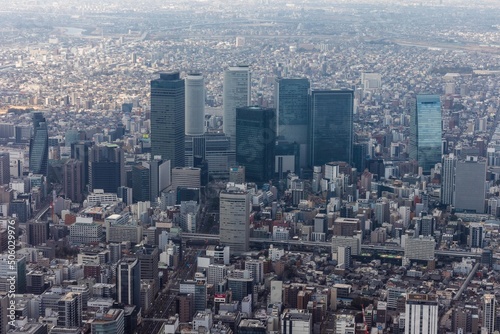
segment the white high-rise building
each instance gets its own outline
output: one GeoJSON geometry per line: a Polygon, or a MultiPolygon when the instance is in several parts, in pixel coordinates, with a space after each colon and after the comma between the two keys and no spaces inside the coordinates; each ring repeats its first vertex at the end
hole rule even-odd
{"type": "Polygon", "coordinates": [[[230,247],[231,254],[239,254],[249,250],[249,237],[250,233],[249,226],[250,202],[250,196],[248,191],[230,187],[220,193],[220,239],[221,243],[230,247]]]}
{"type": "Polygon", "coordinates": [[[483,320],[482,327],[487,329],[486,333],[491,334],[494,332],[495,319],[496,299],[494,294],[485,294],[483,297],[483,320]]]}
{"type": "Polygon", "coordinates": [[[205,96],[204,77],[199,73],[189,73],[185,79],[185,134],[191,136],[196,136],[203,135],[204,131],[204,118],[205,96]]]}
{"type": "Polygon", "coordinates": [[[405,334],[438,334],[438,323],[439,319],[438,310],[438,303],[435,295],[425,294],[407,294],[407,296],[405,311],[405,334]]]}
{"type": "Polygon", "coordinates": [[[441,203],[447,205],[453,204],[454,200],[455,171],[457,159],[453,154],[449,154],[448,156],[444,156],[443,158],[441,176],[441,203]]]}
{"type": "Polygon", "coordinates": [[[251,105],[251,73],[248,65],[231,66],[224,72],[223,93],[223,132],[230,137],[230,145],[231,149],[235,150],[236,144],[236,108],[245,107],[251,105]]]}

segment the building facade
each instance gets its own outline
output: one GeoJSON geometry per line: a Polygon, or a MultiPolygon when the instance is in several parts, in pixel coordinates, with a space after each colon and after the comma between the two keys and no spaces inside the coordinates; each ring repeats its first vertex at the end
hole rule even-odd
{"type": "Polygon", "coordinates": [[[410,159],[418,162],[418,166],[422,168],[425,174],[429,174],[436,163],[441,162],[442,143],[441,108],[440,96],[436,95],[417,95],[416,100],[412,101],[411,109],[410,130],[410,159]]]}
{"type": "Polygon", "coordinates": [[[240,165],[245,167],[245,180],[260,183],[267,182],[273,178],[274,174],[276,135],[275,131],[276,127],[275,110],[273,109],[257,107],[236,108],[236,162],[240,165]]]}
{"type": "Polygon", "coordinates": [[[171,160],[172,167],[180,167],[184,166],[185,115],[185,82],[180,77],[179,71],[170,73],[161,73],[159,78],[151,81],[151,149],[153,156],[160,156],[164,160],[171,160]]]}
{"type": "Polygon", "coordinates": [[[309,124],[310,166],[319,166],[332,161],[344,161],[348,163],[352,163],[353,135],[353,107],[354,93],[350,90],[312,90],[310,93],[310,119],[309,124]]]}
{"type": "Polygon", "coordinates": [[[230,139],[230,148],[234,151],[236,147],[236,108],[245,107],[251,105],[251,74],[249,66],[241,65],[237,66],[232,66],[224,71],[223,92],[223,131],[230,139]]]}

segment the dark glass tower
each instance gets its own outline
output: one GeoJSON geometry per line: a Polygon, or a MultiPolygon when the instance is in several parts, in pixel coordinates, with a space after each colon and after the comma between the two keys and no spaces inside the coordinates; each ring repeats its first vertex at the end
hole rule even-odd
{"type": "Polygon", "coordinates": [[[134,202],[143,201],[150,201],[150,170],[146,167],[140,164],[133,167],[132,172],[132,176],[133,200],[134,202]]]}
{"type": "Polygon", "coordinates": [[[274,175],[276,134],[276,116],[274,109],[253,106],[253,107],[236,108],[236,160],[238,164],[245,167],[245,175],[247,181],[260,183],[267,182],[272,179],[274,175]]]}
{"type": "Polygon", "coordinates": [[[41,174],[47,176],[48,170],[48,131],[46,121],[41,112],[34,112],[33,115],[33,126],[34,132],[32,137],[30,141],[29,160],[29,167],[31,172],[35,174],[41,174]]]}
{"type": "Polygon", "coordinates": [[[173,72],[171,73],[161,73],[160,78],[151,81],[151,151],[153,156],[160,156],[164,160],[171,160],[172,167],[184,167],[185,127],[185,87],[184,80],[180,79],[179,72],[173,72]]]}
{"type": "Polygon", "coordinates": [[[89,187],[91,192],[95,189],[102,189],[106,192],[111,193],[115,193],[120,186],[126,185],[126,177],[124,165],[124,153],[121,148],[114,144],[93,146],[89,152],[89,178],[90,182],[89,187]]]}
{"type": "Polygon", "coordinates": [[[277,136],[281,139],[291,142],[296,142],[300,144],[307,144],[308,118],[308,94],[310,86],[309,80],[305,78],[299,79],[276,78],[275,83],[275,104],[277,116],[277,136]]]}
{"type": "Polygon", "coordinates": [[[352,90],[312,90],[310,94],[310,121],[309,126],[310,162],[312,166],[319,166],[332,161],[341,161],[352,163],[353,141],[353,99],[354,95],[352,90]]]}
{"type": "Polygon", "coordinates": [[[92,146],[92,142],[88,141],[79,141],[71,144],[71,158],[82,162],[83,166],[82,183],[82,187],[83,191],[86,191],[86,187],[89,183],[89,150],[92,146]]]}
{"type": "Polygon", "coordinates": [[[411,110],[410,133],[410,159],[418,162],[418,166],[422,168],[425,174],[429,174],[436,163],[441,162],[442,129],[441,120],[441,106],[440,97],[436,95],[417,95],[416,100],[412,100],[411,110]]]}

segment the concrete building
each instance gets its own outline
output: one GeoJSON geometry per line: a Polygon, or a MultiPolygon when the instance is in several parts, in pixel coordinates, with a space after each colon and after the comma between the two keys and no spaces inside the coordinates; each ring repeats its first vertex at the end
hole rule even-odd
{"type": "Polygon", "coordinates": [[[488,334],[493,333],[496,328],[495,324],[496,320],[496,299],[494,294],[485,294],[483,297],[483,317],[482,328],[486,329],[488,334]]]}
{"type": "Polygon", "coordinates": [[[292,309],[286,309],[281,316],[281,334],[312,334],[312,314],[306,312],[302,310],[292,309]]]}
{"type": "Polygon", "coordinates": [[[438,324],[439,320],[438,311],[438,303],[436,295],[426,294],[409,294],[407,294],[405,310],[405,334],[412,334],[416,333],[429,334],[438,334],[438,324]]]}
{"type": "Polygon", "coordinates": [[[462,211],[480,213],[484,213],[486,205],[485,203],[486,189],[486,173],[487,165],[485,160],[479,160],[478,157],[469,156],[464,160],[457,161],[456,166],[454,201],[454,206],[457,211],[462,211]]]}
{"type": "Polygon", "coordinates": [[[221,243],[230,247],[231,254],[240,254],[249,250],[249,240],[250,234],[249,225],[250,203],[250,196],[248,191],[235,188],[229,188],[220,192],[220,239],[221,243]]]}

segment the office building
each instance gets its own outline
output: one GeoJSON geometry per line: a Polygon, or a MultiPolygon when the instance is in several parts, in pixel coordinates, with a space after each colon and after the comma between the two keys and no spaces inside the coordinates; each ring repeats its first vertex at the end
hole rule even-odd
{"type": "Polygon", "coordinates": [[[177,167],[172,169],[172,190],[176,191],[180,188],[200,188],[201,180],[201,169],[192,167],[177,167]]]}
{"type": "Polygon", "coordinates": [[[252,260],[245,261],[245,270],[248,270],[251,274],[253,278],[255,284],[259,284],[263,283],[264,279],[264,262],[261,260],[254,259],[252,260]]]}
{"type": "Polygon", "coordinates": [[[433,237],[425,237],[421,236],[417,238],[408,237],[405,242],[404,249],[404,256],[408,259],[412,260],[416,260],[427,261],[435,259],[435,241],[433,237]]]}
{"type": "Polygon", "coordinates": [[[472,248],[483,248],[483,239],[484,241],[486,231],[483,224],[481,223],[471,223],[470,222],[469,227],[468,246],[472,248]]]}
{"type": "Polygon", "coordinates": [[[83,203],[84,178],[83,172],[84,170],[84,166],[82,162],[78,160],[74,159],[68,159],[65,163],[63,167],[63,189],[65,196],[73,202],[78,203],[83,203]]]}
{"type": "Polygon", "coordinates": [[[446,155],[448,156],[443,156],[442,160],[441,179],[441,204],[448,205],[452,205],[454,202],[455,180],[456,167],[457,159],[453,154],[446,155]]]}
{"type": "Polygon", "coordinates": [[[119,199],[128,206],[129,204],[130,206],[133,202],[132,188],[121,186],[117,189],[117,198],[119,199]]]}
{"type": "Polygon", "coordinates": [[[87,190],[86,187],[89,183],[89,152],[91,145],[92,147],[92,142],[88,141],[80,141],[71,144],[71,158],[82,162],[83,166],[83,175],[82,177],[83,189],[87,190]]]}
{"type": "Polygon", "coordinates": [[[32,246],[37,246],[46,243],[49,237],[49,221],[41,221],[29,220],[26,224],[27,243],[32,246]]]}
{"type": "Polygon", "coordinates": [[[299,146],[301,160],[300,167],[307,167],[307,152],[308,134],[309,114],[308,97],[310,85],[309,80],[305,78],[276,78],[275,83],[274,104],[276,109],[277,127],[276,134],[279,140],[283,140],[292,143],[296,142],[299,146]]]}
{"type": "Polygon", "coordinates": [[[184,80],[180,79],[179,71],[169,73],[161,73],[159,78],[151,81],[151,151],[153,156],[159,156],[164,160],[170,160],[173,167],[180,167],[184,166],[185,128],[185,85],[184,80]]]}
{"type": "Polygon", "coordinates": [[[232,301],[240,302],[249,295],[253,294],[253,290],[254,284],[253,278],[249,275],[246,277],[234,277],[230,275],[227,278],[227,284],[228,288],[231,292],[232,297],[232,301]]]}
{"type": "Polygon", "coordinates": [[[487,166],[485,160],[479,160],[478,157],[467,156],[466,160],[458,160],[456,163],[455,187],[454,198],[454,206],[456,211],[463,212],[484,213],[486,206],[485,202],[486,194],[486,176],[487,166]]]}
{"type": "Polygon", "coordinates": [[[313,329],[312,318],[312,314],[302,310],[292,309],[286,309],[281,316],[281,334],[311,334],[313,329]]]}
{"type": "Polygon", "coordinates": [[[363,87],[364,90],[368,91],[373,90],[380,89],[382,84],[381,78],[381,74],[380,73],[370,72],[363,72],[361,75],[361,83],[363,87]]]}
{"type": "Polygon", "coordinates": [[[159,276],[159,271],[158,267],[159,257],[159,251],[157,246],[151,245],[146,244],[139,248],[135,254],[139,260],[140,270],[140,279],[146,280],[153,281],[155,285],[153,291],[154,289],[154,296],[159,290],[160,285],[159,276]]]}
{"type": "Polygon", "coordinates": [[[58,302],[58,312],[57,325],[68,328],[71,327],[80,327],[82,323],[82,295],[79,293],[69,292],[62,297],[58,302]]]}
{"type": "Polygon", "coordinates": [[[92,191],[95,189],[102,189],[107,193],[115,193],[120,186],[126,186],[125,160],[124,156],[124,152],[117,144],[104,144],[93,146],[89,151],[89,190],[92,191]]]}
{"type": "Polygon", "coordinates": [[[235,151],[230,149],[230,137],[222,133],[206,133],[202,136],[186,136],[185,145],[185,160],[186,166],[193,167],[199,167],[195,160],[199,159],[206,162],[208,165],[208,174],[215,178],[228,178],[228,170],[230,166],[234,165],[235,151]]]}
{"type": "Polygon", "coordinates": [[[93,222],[92,218],[81,217],[77,217],[76,222],[72,224],[69,228],[69,242],[75,245],[84,244],[95,244],[104,241],[103,225],[93,222]]]}
{"type": "Polygon", "coordinates": [[[410,144],[410,159],[418,162],[418,166],[422,168],[424,174],[429,174],[436,163],[441,162],[442,129],[441,122],[441,106],[440,97],[436,95],[417,95],[416,100],[413,100],[411,104],[410,144]]]}
{"type": "Polygon", "coordinates": [[[191,295],[193,299],[193,304],[192,306],[195,312],[198,311],[205,311],[207,304],[207,287],[205,281],[184,280],[180,283],[179,288],[179,294],[191,295]]]}
{"type": "Polygon", "coordinates": [[[487,330],[486,333],[493,334],[495,330],[496,312],[496,299],[494,294],[485,294],[483,297],[483,317],[482,328],[485,328],[487,330]]]}
{"type": "Polygon", "coordinates": [[[229,188],[220,192],[220,242],[225,245],[230,247],[230,252],[233,254],[239,254],[249,250],[249,238],[250,234],[249,225],[250,203],[250,197],[248,191],[234,188],[229,188]]]}
{"type": "Polygon", "coordinates": [[[91,333],[96,334],[124,334],[124,311],[121,309],[116,309],[112,308],[104,313],[98,312],[94,318],[90,322],[91,329],[91,333]]]}
{"type": "Polygon", "coordinates": [[[310,166],[319,166],[332,161],[342,161],[352,163],[353,135],[353,91],[349,90],[312,90],[310,93],[310,119],[309,124],[310,166]]]}
{"type": "Polygon", "coordinates": [[[205,132],[204,119],[205,96],[204,77],[199,73],[189,73],[185,79],[185,136],[201,136],[205,132]]]}
{"type": "Polygon", "coordinates": [[[236,184],[241,184],[245,183],[245,167],[243,166],[240,166],[236,167],[231,167],[229,170],[229,182],[232,182],[236,184]]]}
{"type": "Polygon", "coordinates": [[[438,313],[438,303],[436,295],[426,294],[411,294],[407,294],[405,309],[405,334],[413,334],[417,333],[426,334],[438,334],[438,329],[439,316],[438,313]]]}
{"type": "Polygon", "coordinates": [[[236,108],[236,162],[245,167],[245,178],[247,181],[261,183],[268,182],[273,178],[274,174],[276,135],[275,130],[276,126],[275,109],[264,108],[253,106],[251,107],[236,108]]]}
{"type": "Polygon", "coordinates": [[[157,156],[152,160],[148,162],[149,169],[150,173],[150,199],[152,202],[156,202],[162,191],[171,185],[171,164],[170,160],[163,160],[157,156]]]}
{"type": "Polygon", "coordinates": [[[223,92],[223,131],[230,139],[230,146],[232,151],[236,151],[236,108],[245,107],[251,105],[251,74],[249,66],[240,65],[238,66],[232,66],[224,71],[223,92]]]}
{"type": "Polygon", "coordinates": [[[10,184],[10,174],[11,176],[10,169],[10,156],[8,152],[0,152],[0,185],[10,184]]]}
{"type": "Polygon", "coordinates": [[[140,306],[140,289],[141,271],[141,267],[138,259],[133,257],[123,257],[117,265],[117,271],[116,275],[117,283],[117,301],[126,305],[131,305],[140,306]]]}
{"type": "Polygon", "coordinates": [[[133,202],[141,202],[150,201],[150,172],[149,168],[141,164],[139,164],[132,167],[132,188],[133,202]]]}
{"type": "Polygon", "coordinates": [[[33,112],[33,127],[34,133],[30,140],[29,159],[29,168],[32,173],[37,174],[48,175],[48,131],[46,121],[41,112],[33,112]]]}

